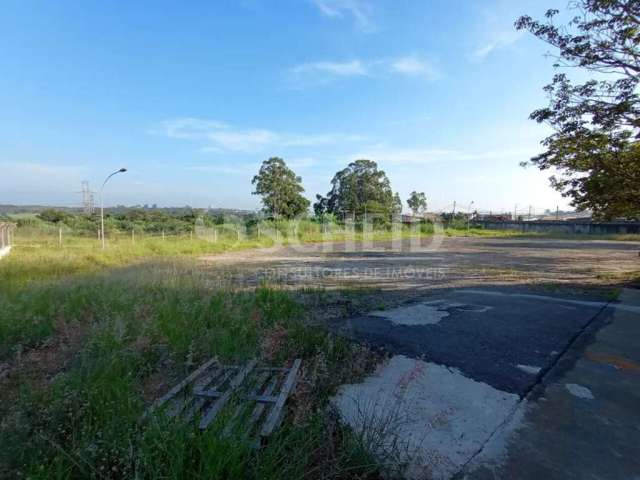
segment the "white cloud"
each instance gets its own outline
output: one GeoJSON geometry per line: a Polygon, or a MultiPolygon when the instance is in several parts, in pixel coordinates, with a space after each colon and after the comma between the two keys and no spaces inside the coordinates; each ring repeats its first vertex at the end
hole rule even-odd
{"type": "Polygon", "coordinates": [[[353,76],[366,75],[367,71],[362,62],[358,60],[354,60],[354,61],[342,63],[336,62],[320,62],[306,66],[314,70],[324,71],[324,72],[340,76],[353,76]]]}
{"type": "Polygon", "coordinates": [[[205,173],[222,173],[232,175],[239,175],[245,177],[253,175],[259,170],[261,164],[255,163],[246,163],[244,164],[230,164],[208,165],[199,165],[186,167],[186,170],[205,173]]]}
{"type": "Polygon", "coordinates": [[[477,47],[471,54],[471,61],[481,62],[493,52],[496,50],[507,47],[515,43],[522,36],[522,32],[518,31],[506,31],[495,34],[493,34],[491,38],[477,47]]]}
{"type": "Polygon", "coordinates": [[[287,160],[287,164],[294,169],[303,169],[308,168],[314,166],[318,163],[316,159],[311,157],[301,157],[299,158],[294,158],[287,160]]]}
{"type": "Polygon", "coordinates": [[[372,8],[368,1],[362,0],[313,0],[313,2],[323,16],[338,19],[342,19],[346,17],[352,18],[356,26],[363,32],[371,32],[375,31],[375,26],[373,21],[372,8]]]}
{"type": "Polygon", "coordinates": [[[360,158],[367,158],[381,162],[386,162],[399,165],[416,165],[440,162],[456,162],[476,160],[479,161],[489,161],[512,158],[526,160],[537,153],[534,149],[507,149],[499,151],[465,151],[449,149],[425,148],[397,148],[384,145],[373,145],[349,156],[353,160],[360,158]]]}
{"type": "Polygon", "coordinates": [[[169,138],[187,140],[198,141],[202,143],[201,150],[207,152],[256,152],[272,148],[305,147],[334,144],[348,142],[357,142],[365,140],[363,136],[339,133],[317,134],[281,133],[266,129],[238,129],[222,122],[195,118],[178,118],[161,122],[159,128],[151,129],[151,133],[165,136],[169,138]]]}
{"type": "Polygon", "coordinates": [[[249,152],[259,150],[266,146],[273,145],[277,140],[277,135],[269,130],[255,129],[257,130],[241,130],[235,131],[227,129],[216,129],[214,128],[205,135],[206,140],[212,145],[203,147],[203,151],[212,151],[216,152],[223,151],[228,151],[249,152]]]}
{"type": "Polygon", "coordinates": [[[390,75],[398,75],[416,77],[421,77],[430,81],[440,79],[440,72],[429,60],[415,56],[405,56],[389,59],[377,59],[369,61],[364,61],[357,59],[342,62],[334,61],[323,61],[304,63],[291,68],[289,72],[293,86],[300,87],[327,84],[339,78],[358,77],[382,77],[390,75]]]}
{"type": "Polygon", "coordinates": [[[312,86],[324,85],[332,82],[339,78],[360,77],[369,75],[368,67],[361,60],[352,60],[343,62],[327,61],[311,62],[298,65],[290,69],[288,73],[289,84],[294,88],[300,88],[312,86]]]}
{"type": "MultiPolygon", "coordinates": [[[[209,164],[205,165],[192,165],[184,167],[188,171],[207,173],[222,173],[232,175],[238,175],[244,177],[251,177],[257,173],[260,168],[261,164],[257,162],[236,162],[232,163],[226,162],[213,165],[209,164]]],[[[316,165],[317,163],[316,159],[311,157],[296,157],[286,160],[287,165],[296,171],[303,170],[316,165]]]]}
{"type": "Polygon", "coordinates": [[[201,138],[207,135],[210,131],[228,128],[226,124],[219,122],[187,117],[167,121],[162,123],[159,130],[155,129],[149,131],[153,134],[162,134],[170,138],[187,139],[201,138]]]}
{"type": "Polygon", "coordinates": [[[439,73],[435,67],[428,61],[414,56],[406,56],[397,58],[389,62],[389,69],[393,72],[413,76],[423,76],[429,79],[434,80],[439,77],[439,73]]]}

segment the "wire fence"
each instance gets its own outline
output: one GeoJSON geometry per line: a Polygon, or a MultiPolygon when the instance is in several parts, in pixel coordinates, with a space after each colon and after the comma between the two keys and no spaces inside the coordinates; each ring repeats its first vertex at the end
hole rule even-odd
{"type": "MultiPolygon", "coordinates": [[[[372,224],[357,223],[349,220],[343,223],[326,222],[322,223],[306,220],[301,221],[285,221],[253,223],[249,224],[237,223],[220,224],[212,226],[196,225],[188,231],[183,230],[177,231],[173,230],[133,228],[127,230],[110,228],[105,228],[105,242],[113,244],[133,244],[145,242],[182,242],[189,241],[227,244],[246,241],[271,242],[298,240],[319,240],[337,238],[346,238],[358,235],[372,235],[400,230],[407,230],[419,233],[430,233],[433,229],[433,225],[425,224],[387,226],[379,228],[372,224]]],[[[84,246],[87,241],[95,240],[96,245],[101,245],[101,230],[74,229],[65,225],[55,225],[43,224],[36,226],[26,226],[16,229],[15,240],[16,245],[27,245],[37,243],[58,244],[62,246],[73,246],[76,240],[82,240],[84,246]]]]}

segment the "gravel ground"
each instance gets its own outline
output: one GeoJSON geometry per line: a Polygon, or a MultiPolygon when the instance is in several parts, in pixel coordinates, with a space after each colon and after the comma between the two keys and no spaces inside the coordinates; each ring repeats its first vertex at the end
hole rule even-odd
{"type": "Polygon", "coordinates": [[[609,295],[614,287],[633,272],[640,271],[640,242],[584,240],[527,239],[469,237],[445,237],[400,242],[308,244],[235,252],[201,258],[203,263],[213,276],[235,284],[253,286],[265,281],[293,288],[351,291],[359,291],[362,305],[354,307],[348,314],[389,306],[408,299],[429,296],[451,288],[497,286],[515,288],[539,289],[546,294],[575,294],[609,295]]]}

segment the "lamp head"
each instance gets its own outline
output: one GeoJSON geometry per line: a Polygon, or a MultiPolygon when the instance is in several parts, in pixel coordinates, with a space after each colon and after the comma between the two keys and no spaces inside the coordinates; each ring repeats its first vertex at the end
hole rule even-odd
{"type": "Polygon", "coordinates": [[[124,168],[119,169],[119,172],[123,172],[122,173],[127,171],[127,169],[123,167],[124,168]]]}

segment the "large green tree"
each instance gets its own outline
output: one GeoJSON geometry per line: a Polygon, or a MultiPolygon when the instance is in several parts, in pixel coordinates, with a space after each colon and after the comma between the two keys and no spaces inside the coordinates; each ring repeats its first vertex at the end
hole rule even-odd
{"type": "Polygon", "coordinates": [[[305,191],[301,184],[301,178],[294,173],[286,164],[282,158],[273,157],[264,161],[257,175],[253,177],[252,184],[256,186],[253,194],[261,195],[265,212],[276,218],[292,218],[308,211],[310,202],[301,193],[305,191]]]}
{"type": "Polygon", "coordinates": [[[578,84],[564,71],[557,73],[550,84],[545,87],[550,99],[549,105],[533,112],[530,118],[553,127],[553,133],[542,142],[545,151],[524,164],[532,164],[543,170],[554,169],[558,173],[550,178],[552,185],[565,196],[571,198],[573,206],[581,210],[592,210],[595,217],[607,219],[618,217],[640,218],[640,99],[638,92],[640,77],[640,0],[577,0],[570,5],[575,9],[575,16],[565,25],[560,26],[553,24],[558,10],[548,10],[545,21],[537,21],[528,16],[521,17],[516,23],[516,28],[527,30],[555,48],[556,68],[576,68],[591,72],[593,79],[578,84]]]}
{"type": "Polygon", "coordinates": [[[426,196],[424,192],[420,192],[412,191],[407,201],[407,204],[412,211],[415,216],[427,209],[427,205],[426,196]]]}
{"type": "Polygon", "coordinates": [[[317,201],[313,208],[318,213],[331,213],[339,217],[348,214],[352,214],[361,219],[365,213],[380,216],[390,216],[397,210],[398,206],[391,188],[389,180],[384,171],[378,169],[377,163],[371,160],[361,159],[351,163],[344,169],[336,173],[331,182],[332,187],[326,197],[317,196],[317,201]]]}

